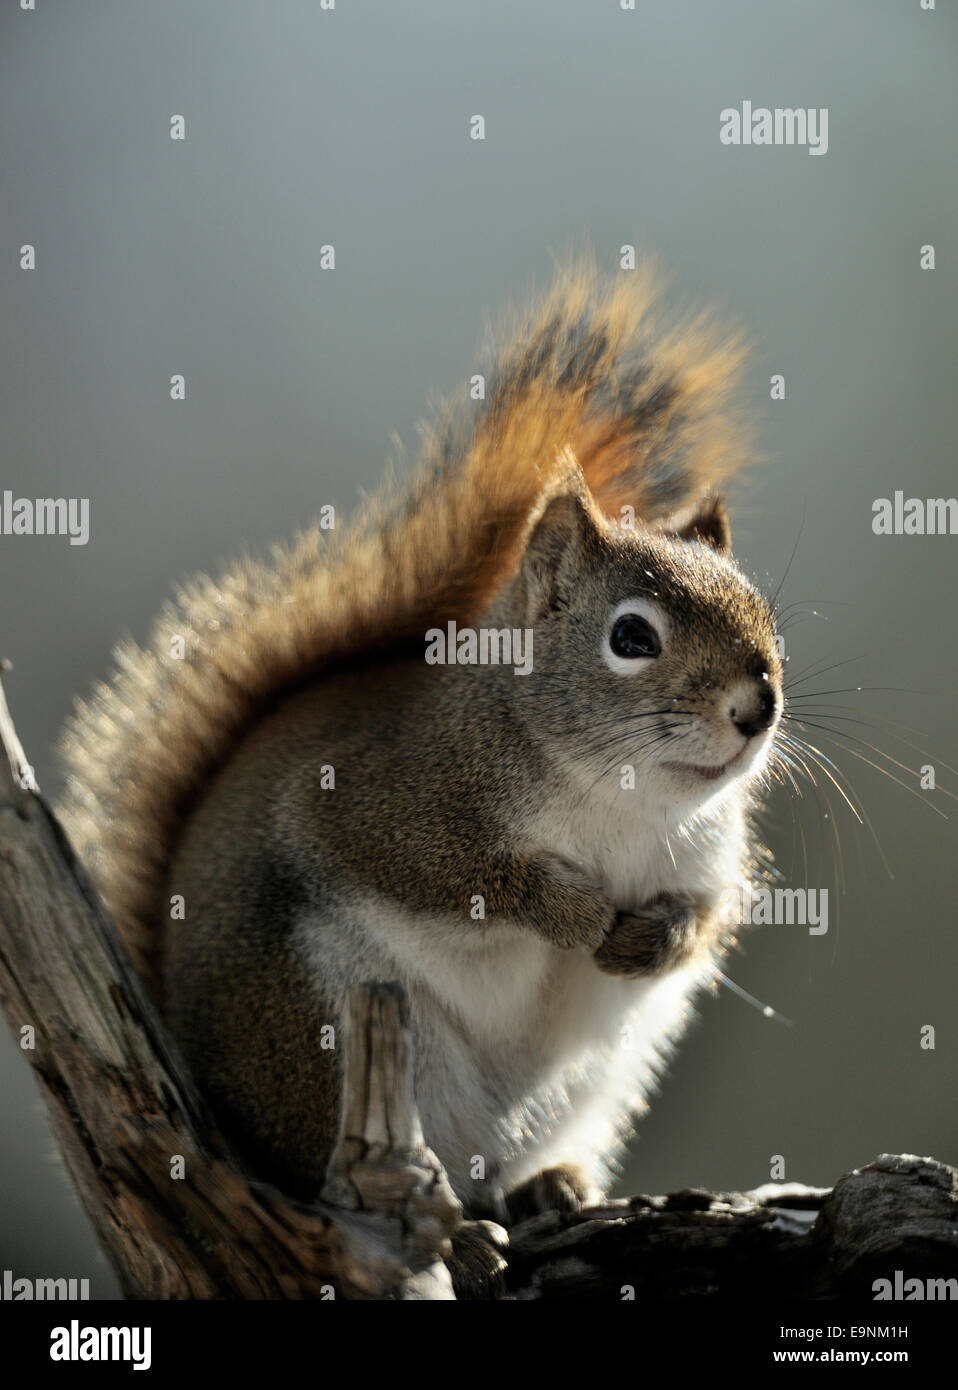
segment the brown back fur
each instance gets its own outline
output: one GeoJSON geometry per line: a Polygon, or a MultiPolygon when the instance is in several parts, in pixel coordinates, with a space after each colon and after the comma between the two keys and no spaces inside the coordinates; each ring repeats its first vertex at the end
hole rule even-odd
{"type": "Polygon", "coordinates": [[[729,395],[743,357],[742,345],[700,319],[663,329],[654,305],[658,274],[651,265],[602,284],[593,269],[580,266],[561,273],[547,298],[515,328],[487,372],[486,401],[446,406],[425,433],[421,465],[404,487],[390,479],[348,526],[327,534],[315,527],[267,562],[243,561],[216,580],[201,576],[186,585],[162,611],[145,649],[128,642],[116,649],[114,674],[76,708],[61,748],[69,776],[61,814],[146,980],[155,987],[161,896],[180,825],[196,795],[254,721],[283,693],[341,659],[420,637],[427,627],[452,619],[462,626],[487,607],[517,569],[530,519],[573,450],[598,507],[609,516],[628,503],[645,522],[655,523],[686,508],[745,462],[742,425],[728,416],[729,395]],[[185,657],[174,658],[172,642],[185,638],[185,657]]]}

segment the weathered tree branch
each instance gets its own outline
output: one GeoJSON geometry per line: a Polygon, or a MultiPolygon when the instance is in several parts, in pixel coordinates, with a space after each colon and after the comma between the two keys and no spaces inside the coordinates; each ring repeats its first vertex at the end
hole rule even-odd
{"type": "Polygon", "coordinates": [[[958,1171],[929,1159],[886,1155],[841,1179],[832,1190],[773,1183],[755,1193],[718,1194],[688,1190],[659,1198],[636,1197],[567,1219],[549,1213],[510,1231],[508,1286],[517,1298],[624,1298],[643,1299],[693,1295],[747,1296],[751,1299],[873,1297],[872,1282],[902,1269],[910,1278],[958,1277],[958,1171]]]}
{"type": "Polygon", "coordinates": [[[34,1029],[33,1046],[24,1049],[42,1084],[56,1137],[90,1218],[128,1296],[146,1298],[307,1298],[327,1296],[331,1287],[346,1297],[452,1297],[449,1272],[442,1260],[460,1211],[438,1162],[423,1144],[412,1093],[411,1036],[402,1001],[391,986],[374,986],[351,999],[346,1022],[348,1097],[340,1139],[330,1167],[330,1199],[307,1208],[250,1179],[212,1122],[87,875],[33,782],[0,688],[0,734],[7,756],[0,767],[0,1005],[22,1046],[24,1029],[34,1029]],[[183,1158],[183,1178],[173,1177],[175,1156],[183,1158]]]}
{"type": "Polygon", "coordinates": [[[900,1267],[917,1277],[939,1277],[958,1266],[958,1174],[930,1160],[885,1158],[842,1180],[831,1193],[793,1187],[724,1196],[699,1192],[613,1203],[571,1218],[550,1214],[516,1225],[508,1236],[494,1224],[465,1222],[442,1167],[424,1143],[413,1092],[413,1042],[402,991],[392,984],[372,984],[349,999],[344,1030],[344,1099],[341,1128],[320,1202],[307,1207],[254,1180],[218,1132],[82,866],[35,785],[0,692],[0,940],[0,1006],[40,1079],[57,1139],[90,1218],[129,1298],[452,1298],[454,1278],[460,1297],[635,1298],[666,1294],[766,1292],[821,1297],[865,1292],[872,1279],[900,1267]]]}

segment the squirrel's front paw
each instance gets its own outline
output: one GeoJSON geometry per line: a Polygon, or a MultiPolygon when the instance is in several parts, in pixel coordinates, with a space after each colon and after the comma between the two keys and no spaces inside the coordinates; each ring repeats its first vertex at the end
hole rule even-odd
{"type": "Polygon", "coordinates": [[[555,946],[561,949],[583,948],[591,953],[600,947],[607,935],[614,912],[611,902],[598,886],[589,880],[579,867],[553,853],[542,853],[527,861],[521,876],[523,915],[555,946]]]}
{"type": "Polygon", "coordinates": [[[686,963],[701,950],[703,939],[700,914],[694,900],[663,895],[651,901],[636,913],[617,912],[615,923],[594,955],[597,966],[603,972],[629,978],[636,978],[663,972],[686,963]]]}
{"type": "Polygon", "coordinates": [[[570,1215],[576,1214],[585,1206],[601,1200],[601,1194],[579,1166],[574,1164],[565,1164],[543,1170],[507,1194],[505,1200],[509,1224],[514,1224],[528,1217],[552,1211],[570,1215]]]}

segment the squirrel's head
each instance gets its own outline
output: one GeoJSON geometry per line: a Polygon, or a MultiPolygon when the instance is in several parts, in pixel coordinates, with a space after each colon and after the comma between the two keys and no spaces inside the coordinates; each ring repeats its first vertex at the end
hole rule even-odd
{"type": "Polygon", "coordinates": [[[728,522],[720,501],[708,498],[680,531],[663,532],[619,526],[604,520],[580,479],[573,479],[547,502],[532,525],[510,601],[511,621],[534,631],[530,673],[512,684],[522,719],[541,747],[591,786],[634,787],[649,809],[690,812],[734,783],[757,775],[763,768],[782,708],[782,663],[776,645],[771,607],[731,560],[728,522]]]}

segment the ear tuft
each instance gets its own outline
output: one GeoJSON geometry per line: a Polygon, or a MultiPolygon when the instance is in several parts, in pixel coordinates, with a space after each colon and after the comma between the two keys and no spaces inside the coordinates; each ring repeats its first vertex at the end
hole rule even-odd
{"type": "Polygon", "coordinates": [[[578,469],[544,503],[531,525],[522,562],[527,594],[535,610],[541,612],[560,604],[571,561],[581,557],[582,550],[597,532],[601,521],[578,469]]]}
{"type": "Polygon", "coordinates": [[[702,499],[693,515],[682,528],[673,533],[677,539],[700,541],[720,551],[727,552],[731,550],[731,531],[727,513],[723,501],[719,496],[711,494],[702,499]]]}

